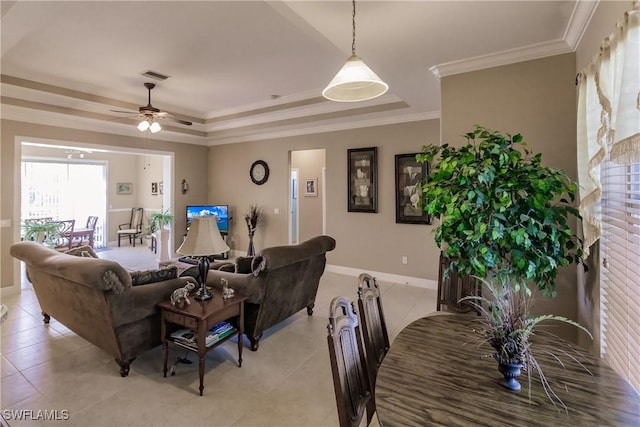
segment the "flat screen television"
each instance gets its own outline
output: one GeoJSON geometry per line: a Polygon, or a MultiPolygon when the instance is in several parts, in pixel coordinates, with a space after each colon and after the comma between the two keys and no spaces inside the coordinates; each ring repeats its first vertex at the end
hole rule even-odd
{"type": "Polygon", "coordinates": [[[229,209],[228,205],[190,205],[186,207],[186,217],[187,229],[189,229],[193,218],[199,216],[215,216],[217,219],[217,224],[221,233],[228,233],[229,229],[229,209]]]}

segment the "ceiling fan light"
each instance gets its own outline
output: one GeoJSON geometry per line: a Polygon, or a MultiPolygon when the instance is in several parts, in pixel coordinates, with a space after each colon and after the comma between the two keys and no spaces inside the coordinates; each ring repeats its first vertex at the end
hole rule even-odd
{"type": "Polygon", "coordinates": [[[356,55],[351,55],[346,62],[322,93],[324,97],[330,100],[340,102],[355,102],[369,100],[380,96],[387,92],[389,86],[383,81],[356,55]]]}
{"type": "Polygon", "coordinates": [[[145,120],[140,121],[137,127],[142,133],[148,129],[149,129],[150,125],[149,121],[145,119],[145,120]]]}
{"type": "Polygon", "coordinates": [[[154,121],[150,126],[149,128],[152,133],[156,133],[160,131],[162,129],[160,124],[158,122],[154,121]]]}

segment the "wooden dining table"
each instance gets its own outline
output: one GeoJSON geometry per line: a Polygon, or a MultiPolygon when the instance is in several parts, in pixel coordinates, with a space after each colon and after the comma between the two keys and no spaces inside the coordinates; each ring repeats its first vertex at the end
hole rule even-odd
{"type": "Polygon", "coordinates": [[[496,361],[489,356],[493,349],[480,336],[481,320],[475,316],[440,314],[419,319],[405,327],[394,340],[379,370],[375,386],[375,399],[378,418],[382,427],[437,426],[574,426],[640,426],[640,395],[603,361],[592,356],[586,351],[550,334],[538,334],[531,341],[533,353],[557,398],[552,402],[544,390],[534,368],[530,388],[526,370],[519,379],[523,387],[520,392],[509,391],[497,383],[503,377],[498,371],[496,361]]]}

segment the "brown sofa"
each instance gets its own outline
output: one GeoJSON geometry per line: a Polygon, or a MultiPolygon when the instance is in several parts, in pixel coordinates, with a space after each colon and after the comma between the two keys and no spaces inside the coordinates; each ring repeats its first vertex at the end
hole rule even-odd
{"type": "Polygon", "coordinates": [[[208,271],[207,284],[217,289],[222,289],[221,278],[227,279],[230,287],[248,297],[245,306],[245,335],[249,338],[252,350],[257,351],[263,332],[306,307],[308,315],[312,314],[319,282],[325,268],[326,260],[326,252],[334,249],[336,243],[334,239],[328,236],[317,236],[297,245],[281,246],[267,248],[253,258],[239,258],[234,265],[230,263],[208,271]],[[233,266],[234,271],[223,271],[233,266]],[[246,264],[246,268],[241,265],[246,264]]]}
{"type": "Polygon", "coordinates": [[[182,278],[171,278],[177,274],[169,269],[133,274],[133,282],[140,284],[132,287],[132,275],[116,262],[90,257],[86,251],[78,251],[76,256],[55,251],[35,242],[26,241],[13,244],[9,254],[25,263],[28,279],[32,284],[43,314],[45,324],[52,317],[77,334],[115,357],[120,367],[120,373],[124,378],[129,372],[129,366],[136,356],[160,344],[160,318],[157,303],[168,300],[173,290],[185,285],[188,279],[182,278]],[[153,283],[145,284],[143,278],[153,283]]]}

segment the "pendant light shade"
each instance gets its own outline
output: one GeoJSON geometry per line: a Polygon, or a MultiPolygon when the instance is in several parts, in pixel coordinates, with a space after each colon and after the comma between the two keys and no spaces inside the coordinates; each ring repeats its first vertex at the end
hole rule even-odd
{"type": "Polygon", "coordinates": [[[322,95],[329,100],[341,102],[352,102],[363,101],[375,98],[384,94],[388,89],[388,85],[377,76],[364,62],[361,58],[356,55],[351,55],[346,62],[327,87],[323,90],[322,95]]]}
{"type": "Polygon", "coordinates": [[[142,133],[148,129],[149,129],[150,125],[148,120],[144,119],[145,120],[140,121],[137,127],[142,133]]]}
{"type": "Polygon", "coordinates": [[[329,100],[341,102],[352,102],[363,101],[375,98],[386,93],[388,89],[388,85],[377,76],[364,62],[360,57],[356,55],[355,44],[356,35],[355,16],[356,12],[355,5],[355,0],[353,0],[352,29],[352,54],[327,87],[322,91],[322,95],[329,100]]]}

